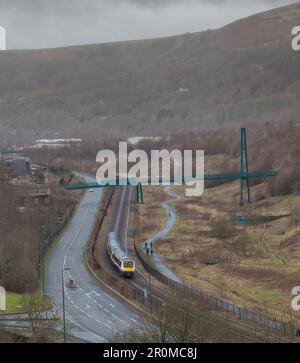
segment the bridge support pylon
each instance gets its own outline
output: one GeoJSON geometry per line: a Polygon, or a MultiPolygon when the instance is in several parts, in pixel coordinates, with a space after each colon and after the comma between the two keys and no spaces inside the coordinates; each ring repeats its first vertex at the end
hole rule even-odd
{"type": "Polygon", "coordinates": [[[143,193],[143,191],[141,183],[139,183],[136,187],[136,203],[139,204],[144,204],[143,193]]]}
{"type": "Polygon", "coordinates": [[[244,204],[244,181],[246,181],[247,191],[248,201],[249,205],[251,203],[250,184],[249,172],[248,157],[247,143],[246,128],[241,128],[240,152],[240,205],[243,206],[244,204]]]}

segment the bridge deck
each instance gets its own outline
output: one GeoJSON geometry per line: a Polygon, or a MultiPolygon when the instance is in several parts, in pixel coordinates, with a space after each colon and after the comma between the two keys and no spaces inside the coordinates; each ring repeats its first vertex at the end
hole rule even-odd
{"type": "MultiPolygon", "coordinates": [[[[110,183],[107,181],[106,185],[101,185],[97,182],[93,183],[71,184],[66,184],[65,187],[68,190],[91,189],[98,188],[102,188],[109,187],[114,185],[118,186],[123,185],[130,185],[129,179],[116,178],[115,184],[110,183]]],[[[237,172],[238,173],[228,173],[212,174],[208,174],[204,175],[204,181],[225,180],[234,180],[247,179],[247,175],[245,173],[242,177],[241,174],[237,172]]],[[[249,179],[258,179],[262,178],[273,177],[279,175],[279,171],[259,171],[257,172],[250,172],[248,176],[249,179]]],[[[166,184],[162,178],[158,178],[156,182],[151,184],[157,185],[161,185],[166,184]]],[[[146,180],[140,180],[141,185],[151,185],[150,179],[146,180]]],[[[174,180],[174,178],[170,178],[170,184],[174,184],[178,180],[174,180]]],[[[180,183],[184,184],[188,181],[182,179],[180,183]]]]}

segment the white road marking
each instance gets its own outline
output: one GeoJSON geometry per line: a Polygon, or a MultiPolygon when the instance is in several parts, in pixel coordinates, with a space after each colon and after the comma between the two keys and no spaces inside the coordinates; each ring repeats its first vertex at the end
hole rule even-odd
{"type": "MultiPolygon", "coordinates": [[[[66,319],[68,320],[79,328],[96,337],[102,341],[105,342],[106,340],[102,337],[92,332],[85,328],[80,324],[74,320],[70,318],[68,313],[66,313],[66,319]]],[[[61,310],[57,307],[54,305],[55,310],[58,312],[62,311],[61,310]]],[[[60,315],[62,315],[62,312],[61,313],[60,315]]]]}
{"type": "MultiPolygon", "coordinates": [[[[79,291],[85,295],[98,306],[102,309],[107,313],[112,315],[115,319],[119,318],[114,314],[113,314],[101,304],[91,297],[90,295],[94,294],[98,297],[102,297],[115,302],[115,301],[112,297],[105,293],[103,294],[97,293],[96,291],[92,291],[88,292],[77,285],[78,289],[76,290],[69,290],[71,295],[69,295],[68,290],[64,284],[63,289],[68,299],[77,310],[82,314],[102,325],[108,328],[117,333],[120,332],[119,331],[97,319],[90,314],[89,314],[81,308],[77,301],[78,295],[75,291],[79,291]],[[72,300],[71,296],[75,299],[76,303],[72,300]]],[[[90,212],[91,203],[90,201],[86,211],[85,218],[81,219],[81,223],[77,231],[72,239],[68,249],[67,250],[63,260],[63,268],[68,269],[68,261],[71,265],[70,257],[70,253],[74,246],[85,224],[88,213],[90,212]]],[[[74,321],[69,318],[67,319],[83,330],[103,341],[105,341],[105,339],[90,331],[74,321]]],[[[108,301],[105,301],[106,305],[108,302],[111,307],[115,309],[116,305],[113,304],[108,301]]],[[[69,269],[66,275],[71,279],[72,279],[71,271],[69,269]]],[[[86,305],[87,309],[89,309],[91,305],[86,305]]],[[[123,320],[121,318],[120,321],[129,324],[123,320]]],[[[110,320],[107,320],[112,324],[114,323],[110,320]]]]}

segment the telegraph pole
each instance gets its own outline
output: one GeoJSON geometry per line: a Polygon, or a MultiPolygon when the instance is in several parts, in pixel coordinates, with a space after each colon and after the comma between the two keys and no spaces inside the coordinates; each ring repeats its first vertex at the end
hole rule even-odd
{"type": "Polygon", "coordinates": [[[66,271],[70,269],[68,268],[64,268],[63,266],[62,271],[62,297],[63,315],[63,329],[64,343],[66,343],[66,327],[65,310],[65,296],[64,287],[65,289],[64,280],[64,271],[66,271]]]}

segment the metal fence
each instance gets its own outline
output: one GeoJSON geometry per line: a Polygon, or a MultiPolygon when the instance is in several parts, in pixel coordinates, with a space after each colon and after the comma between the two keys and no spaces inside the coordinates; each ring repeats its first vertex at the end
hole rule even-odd
{"type": "Polygon", "coordinates": [[[76,207],[74,206],[73,206],[68,209],[67,210],[62,220],[56,227],[51,230],[46,239],[42,241],[42,254],[44,254],[51,243],[60,233],[65,227],[73,214],[76,207]]]}
{"type": "Polygon", "coordinates": [[[146,260],[142,255],[136,245],[134,245],[135,252],[141,264],[147,272],[171,288],[182,292],[187,295],[196,298],[208,301],[215,309],[232,314],[239,319],[257,324],[259,327],[271,330],[284,337],[296,336],[300,336],[300,329],[291,324],[275,320],[240,307],[211,296],[183,283],[178,282],[171,279],[166,276],[159,271],[148,262],[146,260]]]}
{"type": "Polygon", "coordinates": [[[180,258],[181,263],[182,262],[186,262],[200,264],[212,265],[219,264],[238,264],[240,263],[240,259],[233,256],[202,256],[194,257],[184,256],[180,258]]]}

